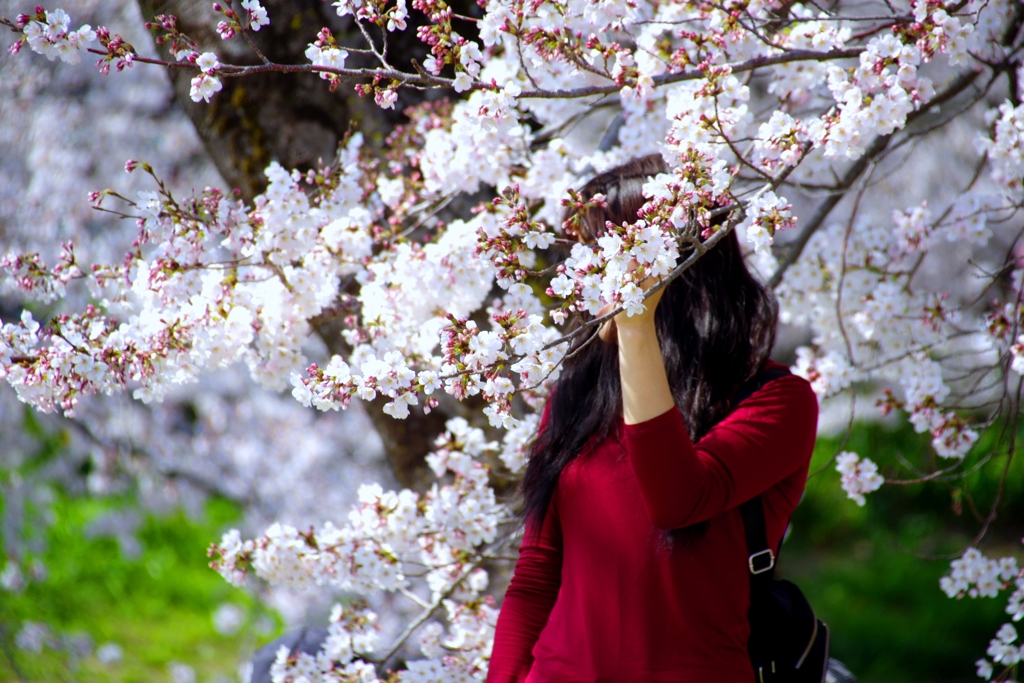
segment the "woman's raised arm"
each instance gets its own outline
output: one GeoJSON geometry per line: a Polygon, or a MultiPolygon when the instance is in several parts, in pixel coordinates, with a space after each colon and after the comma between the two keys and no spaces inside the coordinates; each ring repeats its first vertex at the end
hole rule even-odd
{"type": "Polygon", "coordinates": [[[708,519],[761,493],[790,476],[807,469],[814,446],[818,409],[816,397],[807,381],[793,374],[771,381],[744,401],[737,409],[716,425],[696,444],[692,443],[680,413],[674,407],[644,422],[625,426],[623,441],[652,524],[663,529],[679,528],[708,519]]]}
{"type": "Polygon", "coordinates": [[[644,422],[663,413],[675,405],[669,385],[655,326],[655,311],[663,293],[663,288],[646,299],[646,311],[628,318],[623,312],[614,318],[618,337],[620,374],[623,400],[623,418],[627,425],[644,422]]]}
{"type": "Polygon", "coordinates": [[[645,313],[628,318],[623,314],[616,316],[625,434],[624,443],[652,523],[659,528],[672,529],[703,521],[764,491],[808,464],[813,448],[817,424],[817,400],[807,381],[795,376],[777,379],[765,386],[694,445],[679,414],[670,389],[654,322],[654,315],[662,290],[649,297],[645,313]]]}

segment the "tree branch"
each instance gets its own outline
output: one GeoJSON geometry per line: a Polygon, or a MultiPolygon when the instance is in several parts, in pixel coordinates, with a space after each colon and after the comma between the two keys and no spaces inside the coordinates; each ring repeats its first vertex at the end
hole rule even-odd
{"type": "MultiPolygon", "coordinates": [[[[786,257],[768,281],[768,286],[773,289],[777,288],[787,271],[799,258],[811,237],[821,226],[835,207],[844,196],[843,191],[850,188],[871,163],[887,146],[894,134],[876,137],[858,160],[847,171],[835,186],[833,193],[820,204],[793,242],[786,245],[788,249],[786,257]]],[[[981,70],[962,73],[940,93],[926,104],[907,117],[907,125],[935,107],[948,101],[969,87],[980,74],[981,70]]]]}
{"type": "MultiPolygon", "coordinates": [[[[755,57],[740,63],[722,65],[729,67],[732,73],[745,72],[772,65],[803,61],[829,61],[838,59],[858,57],[864,48],[848,48],[840,50],[831,50],[826,52],[811,50],[793,50],[776,55],[755,57]]],[[[573,99],[590,96],[615,93],[621,91],[621,86],[612,84],[607,86],[598,86],[561,90],[525,90],[518,96],[522,98],[573,99]]],[[[700,79],[706,77],[706,71],[699,69],[692,69],[686,71],[656,76],[653,80],[656,87],[674,83],[700,79]]]]}
{"type": "Polygon", "coordinates": [[[386,665],[402,647],[415,630],[429,619],[433,613],[451,594],[470,573],[479,566],[476,562],[466,567],[460,575],[423,610],[419,617],[409,623],[390,648],[378,661],[378,674],[383,674],[386,665]]]}

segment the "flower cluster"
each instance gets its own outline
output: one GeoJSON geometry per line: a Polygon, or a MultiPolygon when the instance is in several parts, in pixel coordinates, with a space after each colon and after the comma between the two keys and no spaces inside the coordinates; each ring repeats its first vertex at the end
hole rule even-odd
{"type": "MultiPolygon", "coordinates": [[[[1006,611],[1015,623],[1024,618],[1024,571],[1019,568],[1016,558],[1009,556],[998,560],[987,558],[974,547],[967,549],[961,557],[951,562],[951,572],[940,579],[941,589],[951,597],[960,598],[967,596],[974,598],[984,597],[996,598],[1002,590],[1014,589],[1009,596],[1006,611]]],[[[1018,664],[1024,656],[1024,649],[1014,644],[1019,634],[1011,623],[1004,623],[990,641],[986,654],[991,660],[983,658],[976,662],[978,676],[987,680],[992,677],[995,665],[999,665],[1008,670],[1018,664]]]]}
{"type": "Polygon", "coordinates": [[[671,122],[671,126],[664,139],[669,148],[685,164],[684,158],[693,150],[706,154],[711,158],[720,159],[730,154],[732,140],[746,135],[753,118],[747,103],[750,98],[749,87],[730,71],[729,67],[707,67],[705,79],[683,84],[665,94],[665,115],[671,122]]]}
{"type": "Polygon", "coordinates": [[[388,31],[405,30],[408,16],[407,6],[405,0],[396,0],[394,6],[389,8],[385,5],[389,3],[358,0],[336,0],[333,4],[339,17],[352,16],[358,20],[373,23],[382,27],[386,27],[388,31]]]}
{"type": "Polygon", "coordinates": [[[228,40],[234,37],[240,31],[249,30],[258,32],[262,27],[270,24],[268,13],[258,0],[242,0],[241,4],[245,16],[241,16],[231,8],[229,3],[226,7],[218,2],[213,2],[213,10],[223,15],[225,19],[219,22],[216,28],[217,34],[224,40],[228,40]]]}
{"type": "Polygon", "coordinates": [[[644,310],[644,292],[639,283],[649,277],[658,277],[667,274],[675,264],[679,256],[674,244],[658,227],[647,225],[644,220],[632,225],[610,227],[607,233],[598,239],[598,250],[583,244],[574,245],[571,255],[560,268],[562,272],[551,281],[549,293],[569,300],[567,309],[595,315],[607,304],[620,305],[631,316],[644,310]]]}
{"type": "Polygon", "coordinates": [[[247,14],[246,21],[243,25],[253,31],[259,31],[261,27],[269,25],[270,21],[266,9],[260,4],[259,0],[242,0],[241,5],[247,14]]]}
{"type": "MultiPolygon", "coordinates": [[[[423,651],[434,662],[422,662],[410,668],[410,680],[417,680],[430,667],[476,672],[484,671],[497,613],[492,604],[480,596],[487,586],[487,572],[479,567],[497,540],[498,525],[511,520],[511,511],[497,503],[488,481],[489,468],[480,459],[499,450],[497,444],[486,440],[482,431],[460,418],[451,420],[426,461],[440,480],[424,495],[406,489],[386,492],[378,485],[363,485],[359,492],[359,500],[342,528],[326,523],[319,529],[303,532],[284,524],[274,524],[260,538],[245,541],[235,529],[210,548],[211,565],[232,583],[240,584],[250,572],[273,584],[304,588],[326,584],[367,596],[377,590],[400,591],[430,610],[441,605],[447,610],[451,633],[443,638],[440,623],[425,628],[423,651]],[[430,597],[420,597],[413,591],[422,584],[430,597]],[[453,476],[452,483],[439,483],[453,476]]],[[[336,607],[331,620],[330,634],[318,658],[281,651],[275,665],[285,680],[300,680],[286,676],[321,675],[370,673],[366,663],[376,646],[375,614],[367,610],[349,611],[336,607]]],[[[507,438],[504,450],[522,449],[507,438]]]]}
{"type": "MultiPolygon", "coordinates": [[[[318,33],[317,40],[309,44],[305,54],[312,64],[319,67],[327,67],[339,69],[344,67],[348,52],[340,48],[329,29],[325,28],[318,33]]],[[[332,90],[340,84],[340,79],[337,74],[327,71],[321,71],[319,77],[330,82],[332,90]]]]}
{"type": "Polygon", "coordinates": [[[303,651],[292,652],[285,646],[280,647],[270,670],[271,679],[276,683],[308,683],[336,681],[357,681],[372,683],[378,680],[372,665],[357,658],[372,655],[377,644],[378,636],[376,625],[377,615],[370,610],[359,606],[345,608],[337,603],[332,609],[328,634],[319,653],[314,657],[303,651]]]}
{"type": "Polygon", "coordinates": [[[58,264],[51,268],[47,267],[39,253],[20,254],[12,252],[0,258],[0,269],[5,269],[9,274],[8,286],[28,293],[34,298],[43,302],[50,302],[60,299],[65,295],[67,284],[73,280],[82,278],[83,274],[76,262],[73,241],[61,244],[58,264]]]}
{"type": "Polygon", "coordinates": [[[11,47],[11,52],[17,52],[26,41],[31,50],[45,56],[52,61],[58,58],[69,64],[77,64],[80,60],[79,50],[85,45],[96,41],[98,33],[86,24],[75,30],[69,30],[70,16],[61,9],[47,11],[37,7],[34,15],[23,14],[18,16],[17,25],[23,32],[23,37],[11,47]]]}
{"type": "Polygon", "coordinates": [[[757,253],[765,253],[773,242],[776,232],[794,226],[796,221],[792,213],[792,205],[783,197],[776,196],[774,192],[769,191],[755,198],[749,205],[749,216],[746,228],[746,237],[747,241],[757,253]]]}
{"type": "Polygon", "coordinates": [[[775,111],[769,120],[759,126],[755,151],[755,158],[761,167],[769,171],[774,171],[783,167],[795,167],[802,159],[808,139],[804,124],[783,111],[775,111]]]}
{"type": "Polygon", "coordinates": [[[1001,664],[1007,667],[1017,665],[1021,659],[1020,647],[1013,644],[1017,639],[1018,635],[1015,628],[1007,622],[997,631],[996,636],[992,639],[986,652],[992,659],[991,664],[984,659],[976,661],[978,676],[986,679],[990,678],[993,670],[992,664],[1001,664]]]}
{"type": "Polygon", "coordinates": [[[926,203],[913,208],[908,211],[894,211],[892,216],[895,227],[895,241],[893,253],[893,258],[902,258],[907,255],[925,251],[931,246],[932,226],[932,215],[926,203]]]}
{"type": "Polygon", "coordinates": [[[986,154],[992,165],[991,176],[1002,191],[1012,198],[1021,198],[1024,194],[1024,104],[1015,107],[1007,100],[996,110],[990,110],[987,114],[988,123],[993,127],[991,136],[978,136],[978,149],[986,154]]]}
{"type": "Polygon", "coordinates": [[[842,452],[836,458],[836,470],[841,474],[841,485],[848,498],[854,500],[860,507],[866,503],[865,495],[880,488],[884,482],[884,478],[878,473],[877,465],[868,458],[861,459],[856,453],[848,452],[842,452]]]}
{"type": "MultiPolygon", "coordinates": [[[[824,12],[816,12],[810,7],[798,4],[792,8],[793,14],[802,19],[789,30],[778,37],[786,48],[805,50],[843,50],[851,39],[851,27],[834,21],[824,12]]],[[[828,76],[828,64],[820,62],[781,63],[772,69],[772,80],[767,90],[787,104],[797,107],[805,106],[814,99],[821,84],[828,76]]],[[[772,119],[778,119],[778,123],[783,123],[789,116],[780,111],[772,114],[772,119]],[[779,118],[776,114],[782,114],[785,118],[779,118]]]]}
{"type": "Polygon", "coordinates": [[[223,88],[221,81],[214,75],[220,66],[218,58],[214,53],[206,52],[195,57],[195,63],[201,73],[191,80],[190,91],[190,97],[195,102],[204,101],[209,102],[211,97],[223,88]]]}
{"type": "Polygon", "coordinates": [[[968,548],[961,557],[951,562],[951,572],[940,579],[940,587],[950,597],[997,597],[1000,591],[1005,588],[1020,575],[1015,557],[1004,557],[997,560],[985,557],[981,552],[974,548],[968,548]]]}
{"type": "Polygon", "coordinates": [[[859,157],[865,150],[865,145],[873,134],[886,135],[903,126],[906,119],[918,102],[930,100],[933,95],[931,80],[917,75],[917,68],[922,59],[921,50],[915,46],[903,43],[898,36],[890,34],[873,38],[860,55],[860,65],[850,72],[837,66],[830,66],[828,72],[828,85],[838,105],[838,113],[826,125],[814,127],[810,133],[816,144],[824,144],[826,156],[844,155],[851,158],[859,157]]]}

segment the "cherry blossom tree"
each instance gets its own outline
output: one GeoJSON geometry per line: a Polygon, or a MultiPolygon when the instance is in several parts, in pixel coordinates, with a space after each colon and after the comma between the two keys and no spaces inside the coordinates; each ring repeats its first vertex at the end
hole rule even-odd
{"type": "MultiPolygon", "coordinates": [[[[38,541],[49,522],[54,488],[75,495],[116,495],[119,501],[134,500],[138,503],[97,519],[89,529],[115,537],[129,558],[140,549],[135,535],[147,514],[163,515],[178,505],[199,516],[209,494],[236,501],[243,513],[238,526],[251,535],[278,520],[302,527],[346,512],[356,492],[335,484],[340,481],[378,480],[390,487],[397,483],[380,465],[381,446],[362,410],[325,414],[306,410],[288,395],[259,389],[242,366],[205,373],[202,382],[177,386],[162,403],[145,405],[125,394],[93,398],[74,417],[37,413],[32,418],[50,439],[61,439],[61,457],[41,464],[35,456],[42,443],[22,424],[26,407],[8,387],[0,391],[0,430],[6,442],[0,457],[3,542],[0,572],[29,581],[46,574],[38,541]]],[[[85,202],[64,201],[109,183],[109,178],[131,155],[158,158],[169,189],[186,193],[190,187],[223,184],[190,120],[173,102],[173,84],[153,70],[129,70],[109,79],[92,69],[65,69],[59,60],[29,59],[0,52],[0,231],[1,251],[42,252],[70,239],[88,261],[120,260],[129,241],[115,215],[95,211],[85,202]]],[[[78,0],[64,9],[93,23],[124,25],[124,36],[146,56],[157,57],[136,6],[78,0]]],[[[261,597],[291,624],[326,618],[333,596],[329,593],[299,595],[280,588],[260,586],[261,597]]],[[[16,319],[26,300],[7,288],[0,295],[0,320],[16,319]]],[[[120,180],[118,189],[131,195],[149,187],[141,174],[120,180]]],[[[66,309],[88,303],[88,290],[71,288],[60,304],[66,309]]],[[[53,309],[33,307],[38,317],[53,309]]],[[[15,634],[21,625],[6,624],[15,634]]]]}
{"type": "MultiPolygon", "coordinates": [[[[1021,209],[1024,198],[1024,5],[1010,0],[895,0],[874,3],[743,0],[672,2],[488,0],[468,7],[429,0],[338,0],[321,28],[286,3],[213,3],[212,16],[157,14],[148,25],[164,54],[145,57],[111,27],[80,25],[59,8],[31,8],[3,23],[15,34],[12,49],[74,64],[88,56],[102,72],[169,72],[209,150],[238,147],[245,165],[214,157],[229,188],[176,193],[163,178],[161,157],[125,163],[127,173],[149,176],[149,187],[131,196],[115,188],[92,193],[91,205],[126,219],[122,258],[85,258],[81,245],[65,241],[57,250],[12,249],[1,260],[8,288],[26,299],[0,329],[0,373],[25,404],[74,419],[101,397],[126,393],[149,406],[221,368],[245,367],[254,382],[325,413],[365,402],[403,489],[364,483],[348,516],[305,530],[278,522],[253,539],[232,531],[210,549],[214,567],[235,584],[255,575],[276,585],[330,587],[369,597],[387,593],[404,598],[414,611],[394,638],[380,639],[380,610],[352,603],[336,607],[321,656],[281,652],[274,671],[277,680],[475,680],[485,676],[497,607],[487,590],[490,575],[509,557],[514,516],[504,492],[522,470],[541,407],[564,359],[614,314],[640,312],[648,295],[638,284],[653,275],[663,287],[734,230],[780,300],[782,322],[804,332],[794,366],[827,405],[841,406],[849,420],[895,414],[931,436],[931,452],[897,463],[875,463],[867,453],[836,453],[842,488],[858,506],[879,486],[949,482],[1016,455],[1024,354],[1024,274],[1021,209]],[[270,155],[251,134],[256,103],[246,84],[270,78],[323,80],[314,98],[337,93],[337,106],[360,123],[339,129],[322,159],[270,155]],[[630,158],[660,152],[672,170],[645,183],[646,204],[634,222],[611,226],[593,246],[575,240],[582,212],[604,200],[577,193],[581,179],[630,158]],[[299,59],[260,40],[269,31],[303,50],[299,59]],[[987,428],[1003,428],[995,447],[975,448],[987,428]],[[414,641],[423,655],[389,674],[414,641]]],[[[1024,578],[1014,558],[987,559],[977,548],[1001,509],[998,494],[940,587],[949,597],[1006,596],[1010,621],[1023,618],[1024,578]]],[[[1010,622],[999,629],[977,671],[984,678],[1010,676],[1022,654],[1010,622]]],[[[301,114],[280,124],[298,138],[301,114]]]]}

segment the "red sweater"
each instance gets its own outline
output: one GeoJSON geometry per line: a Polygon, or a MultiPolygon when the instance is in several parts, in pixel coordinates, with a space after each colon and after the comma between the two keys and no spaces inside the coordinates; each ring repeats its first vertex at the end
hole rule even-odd
{"type": "Polygon", "coordinates": [[[747,652],[749,589],[746,542],[738,504],[762,493],[769,543],[776,548],[802,493],[816,434],[818,403],[808,383],[797,376],[785,376],[766,383],[694,445],[676,408],[636,426],[620,423],[616,433],[579,456],[563,470],[539,534],[528,528],[499,619],[487,682],[654,682],[749,683],[755,679],[747,652]],[[679,540],[672,551],[660,546],[665,530],[686,526],[709,519],[706,533],[694,541],[679,540]]]}

